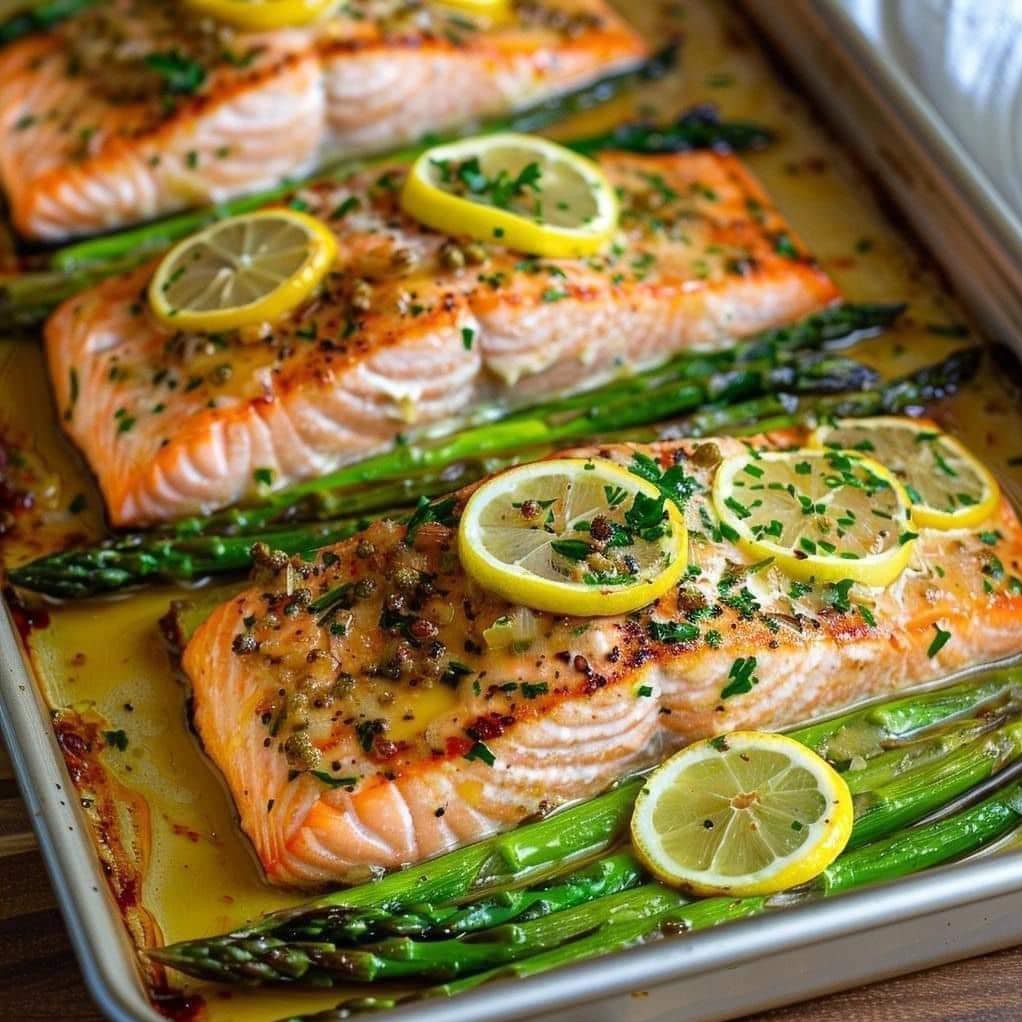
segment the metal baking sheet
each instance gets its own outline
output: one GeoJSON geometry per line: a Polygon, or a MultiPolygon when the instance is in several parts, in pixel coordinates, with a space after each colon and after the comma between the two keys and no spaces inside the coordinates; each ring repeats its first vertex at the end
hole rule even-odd
{"type": "MultiPolygon", "coordinates": [[[[803,906],[677,940],[663,941],[526,980],[484,988],[451,1001],[420,1003],[386,1015],[395,1022],[491,1022],[524,1019],[574,1022],[711,1022],[1022,942],[1022,851],[962,864],[821,903],[803,906]]],[[[862,160],[868,165],[943,266],[974,317],[992,337],[1022,350],[1022,234],[1002,202],[905,79],[874,52],[833,0],[746,0],[749,13],[862,160]]],[[[0,724],[89,988],[103,1011],[118,1022],[158,1022],[162,1018],[150,1004],[128,939],[91,842],[49,720],[8,614],[0,615],[0,724]]]]}

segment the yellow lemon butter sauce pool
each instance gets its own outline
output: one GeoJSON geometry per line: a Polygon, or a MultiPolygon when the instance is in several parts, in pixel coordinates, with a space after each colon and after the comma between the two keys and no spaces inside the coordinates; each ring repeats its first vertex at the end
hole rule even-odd
{"type": "MultiPolygon", "coordinates": [[[[32,657],[51,707],[68,708],[111,734],[101,759],[118,785],[137,794],[130,858],[142,868],[138,897],[146,919],[168,942],[218,932],[258,913],[302,900],[266,885],[236,823],[230,799],[187,726],[186,691],[172,670],[158,624],[172,599],[211,599],[233,587],[194,591],[166,588],[47,609],[48,624],[28,632],[32,657]]],[[[714,101],[725,117],[755,120],[779,131],[777,144],[746,159],[781,209],[850,300],[910,302],[910,315],[898,326],[856,351],[887,374],[902,374],[949,354],[959,343],[964,316],[916,246],[881,212],[869,186],[804,101],[784,88],[763,55],[750,27],[714,0],[624,4],[653,41],[683,31],[685,43],[679,68],[664,80],[560,130],[590,133],[637,112],[663,120],[698,102],[714,101]]],[[[0,438],[20,455],[22,475],[37,500],[35,508],[16,517],[17,525],[0,548],[9,565],[58,547],[70,536],[96,538],[102,526],[99,496],[71,447],[62,439],[47,390],[39,346],[24,340],[0,340],[0,438]]],[[[938,408],[942,425],[984,456],[1011,496],[1018,498],[1022,479],[1022,417],[1002,382],[987,367],[966,392],[938,408]]],[[[230,991],[188,982],[183,991],[202,994],[200,1017],[221,1022],[260,1022],[337,1003],[339,992],[230,991]]],[[[447,708],[454,694],[440,686],[415,694],[407,727],[416,729],[447,708]]]]}

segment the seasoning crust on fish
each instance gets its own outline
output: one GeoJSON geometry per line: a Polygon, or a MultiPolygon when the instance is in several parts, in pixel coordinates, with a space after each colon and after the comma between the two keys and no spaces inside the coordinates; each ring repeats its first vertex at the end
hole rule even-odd
{"type": "Polygon", "coordinates": [[[719,350],[741,337],[797,319],[836,300],[838,293],[741,162],[728,154],[694,152],[660,157],[604,152],[599,165],[620,194],[620,231],[605,253],[583,260],[537,259],[492,243],[470,242],[425,228],[401,212],[398,195],[408,167],[396,164],[301,190],[293,201],[329,223],[341,254],[320,295],[274,325],[215,336],[178,334],[151,315],[145,293],[153,266],[102,283],[65,302],[45,327],[49,367],[64,427],[86,456],[102,487],[111,520],[118,525],[154,523],[230,505],[261,490],[313,477],[382,449],[410,428],[454,420],[485,401],[515,407],[556,392],[586,389],[619,373],[661,362],[679,350],[719,350]]]}
{"type": "Polygon", "coordinates": [[[351,0],[335,15],[309,27],[256,34],[240,32],[193,14],[173,0],[111,0],[93,5],[51,30],[0,49],[0,183],[7,195],[16,227],[27,237],[49,241],[116,228],[184,208],[270,187],[337,155],[393,148],[562,93],[642,60],[647,52],[641,38],[602,0],[543,0],[518,4],[508,23],[484,25],[448,9],[393,0],[351,0]]]}
{"type": "MultiPolygon", "coordinates": [[[[463,574],[456,552],[457,520],[472,487],[409,526],[385,521],[305,562],[264,554],[256,584],[216,610],[191,639],[182,661],[193,688],[195,725],[210,756],[225,776],[267,876],[274,883],[300,886],[357,880],[381,868],[394,868],[473,841],[568,800],[583,798],[693,740],[740,728],[773,729],[1022,651],[1022,528],[1004,497],[988,521],[971,530],[921,530],[908,569],[886,590],[855,585],[795,583],[771,564],[753,564],[722,535],[708,495],[719,459],[746,450],[735,438],[584,449],[574,455],[610,457],[648,477],[673,469],[669,490],[685,504],[690,566],[683,583],[650,606],[627,616],[583,619],[524,610],[482,590],[463,574]],[[514,642],[502,639],[505,618],[513,622],[514,642]]],[[[747,441],[760,448],[804,445],[807,435],[795,429],[747,441]]]]}

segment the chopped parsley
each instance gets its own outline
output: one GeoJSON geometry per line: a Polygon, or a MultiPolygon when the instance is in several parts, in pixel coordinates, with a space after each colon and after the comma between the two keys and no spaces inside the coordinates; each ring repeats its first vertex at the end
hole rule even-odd
{"type": "Polygon", "coordinates": [[[478,760],[484,763],[488,766],[492,767],[496,761],[496,758],[492,751],[482,741],[476,741],[470,749],[464,754],[464,758],[469,761],[478,760]]]}
{"type": "Polygon", "coordinates": [[[932,658],[940,652],[951,638],[951,632],[943,629],[936,623],[934,623],[935,635],[927,651],[928,657],[932,658]]]}
{"type": "Polygon", "coordinates": [[[356,784],[359,778],[352,776],[336,777],[325,771],[314,770],[310,771],[311,775],[319,780],[330,788],[336,788],[340,787],[351,788],[356,784]]]}
{"type": "Polygon", "coordinates": [[[757,662],[754,656],[735,659],[730,670],[727,683],[720,693],[720,698],[725,700],[733,696],[747,693],[760,681],[755,673],[757,662]]]}
{"type": "Polygon", "coordinates": [[[453,524],[454,518],[454,512],[457,502],[456,497],[450,497],[435,503],[430,502],[427,497],[420,497],[419,503],[408,521],[405,540],[406,544],[411,545],[420,527],[428,523],[438,523],[449,526],[453,524]]]}
{"type": "Polygon", "coordinates": [[[119,730],[103,731],[103,737],[108,747],[114,748],[122,752],[126,750],[128,746],[128,738],[125,730],[117,729],[119,730]]]}
{"type": "Polygon", "coordinates": [[[145,65],[156,72],[161,77],[164,92],[175,95],[195,93],[206,81],[206,71],[202,65],[175,50],[163,52],[152,52],[144,58],[145,65]]]}
{"type": "Polygon", "coordinates": [[[695,625],[688,622],[676,622],[672,621],[664,622],[650,620],[648,628],[649,637],[652,641],[663,643],[681,643],[695,640],[699,635],[699,630],[695,625]]]}

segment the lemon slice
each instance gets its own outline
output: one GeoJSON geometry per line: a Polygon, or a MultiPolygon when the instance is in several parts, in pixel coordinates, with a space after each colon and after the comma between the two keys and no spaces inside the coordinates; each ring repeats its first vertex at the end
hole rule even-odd
{"type": "Polygon", "coordinates": [[[938,529],[970,528],[985,521],[999,505],[1000,490],[996,480],[987,468],[958,441],[930,424],[897,417],[839,420],[832,424],[820,426],[812,435],[811,444],[820,449],[843,449],[867,453],[887,466],[903,484],[912,503],[914,519],[918,525],[938,529]]]}
{"type": "Polygon", "coordinates": [[[734,537],[735,544],[760,559],[771,558],[790,575],[800,579],[833,582],[848,579],[873,587],[884,587],[898,577],[910,559],[915,536],[909,498],[896,478],[882,465],[872,459],[842,451],[795,450],[791,451],[750,452],[725,459],[718,467],[713,487],[713,502],[725,534],[734,537]]]}
{"type": "Polygon", "coordinates": [[[435,6],[442,9],[451,9],[463,12],[467,14],[483,16],[492,20],[498,19],[502,20],[507,17],[511,10],[510,0],[436,0],[435,6]]]}
{"type": "Polygon", "coordinates": [[[604,246],[616,229],[618,210],[614,188],[594,162],[552,142],[533,136],[507,133],[480,137],[431,148],[417,159],[406,178],[401,197],[402,206],[408,214],[432,228],[453,235],[467,235],[482,241],[491,241],[532,254],[556,258],[576,258],[592,254],[604,246]]]}
{"type": "Polygon", "coordinates": [[[338,5],[336,0],[185,0],[186,5],[199,14],[210,16],[220,21],[244,30],[261,31],[308,24],[338,5]]]}
{"type": "Polygon", "coordinates": [[[852,798],[846,783],[824,759],[794,740],[777,734],[746,731],[699,742],[674,755],[649,776],[637,800],[631,823],[632,840],[639,857],[655,876],[666,883],[700,894],[763,895],[775,893],[810,881],[830,865],[847,844],[853,824],[852,798]]]}
{"type": "Polygon", "coordinates": [[[338,250],[334,236],[323,223],[305,214],[289,209],[273,209],[222,220],[176,245],[161,262],[149,286],[150,305],[158,318],[176,329],[213,333],[276,320],[308,298],[330,269],[338,250]]]}
{"type": "Polygon", "coordinates": [[[687,532],[678,508],[650,483],[605,459],[556,459],[521,466],[498,475],[481,486],[468,501],[459,526],[459,552],[464,569],[479,584],[518,605],[562,614],[591,616],[621,614],[649,604],[677,582],[687,566],[687,532]]]}

